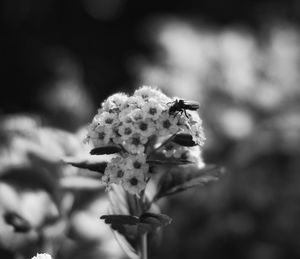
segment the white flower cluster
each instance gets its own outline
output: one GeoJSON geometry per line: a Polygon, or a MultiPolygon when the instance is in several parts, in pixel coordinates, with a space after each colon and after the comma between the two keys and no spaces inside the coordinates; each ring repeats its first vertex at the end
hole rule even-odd
{"type": "MultiPolygon", "coordinates": [[[[147,86],[143,86],[134,92],[133,97],[122,93],[118,93],[111,96],[103,102],[101,107],[89,127],[87,140],[92,142],[95,147],[100,147],[112,145],[120,145],[124,152],[115,158],[107,165],[102,181],[109,185],[113,183],[122,185],[125,189],[131,193],[137,194],[145,188],[147,180],[149,177],[149,166],[147,163],[147,156],[149,152],[150,139],[154,136],[158,139],[165,139],[178,133],[187,133],[191,135],[195,143],[200,146],[203,144],[204,137],[202,129],[201,120],[197,112],[192,112],[188,111],[188,118],[183,114],[170,115],[169,110],[172,105],[173,100],[168,97],[159,90],[147,86]]],[[[174,156],[175,158],[183,156],[188,153],[188,149],[177,145],[172,150],[173,154],[169,151],[164,151],[167,157],[174,156]]],[[[152,150],[155,148],[152,142],[152,150]]]]}

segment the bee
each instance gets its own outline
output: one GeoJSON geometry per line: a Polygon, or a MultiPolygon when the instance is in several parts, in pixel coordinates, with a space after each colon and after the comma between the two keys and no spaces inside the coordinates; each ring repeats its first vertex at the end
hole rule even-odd
{"type": "Polygon", "coordinates": [[[188,114],[187,114],[186,110],[190,110],[195,111],[199,109],[199,104],[195,102],[191,101],[187,101],[180,99],[176,99],[175,101],[167,103],[168,104],[172,104],[169,109],[169,115],[173,115],[174,113],[174,118],[179,112],[181,116],[184,113],[187,118],[189,118],[188,114]]]}

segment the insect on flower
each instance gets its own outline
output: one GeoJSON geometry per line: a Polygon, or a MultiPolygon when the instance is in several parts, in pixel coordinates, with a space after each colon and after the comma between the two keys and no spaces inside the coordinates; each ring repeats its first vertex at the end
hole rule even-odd
{"type": "Polygon", "coordinates": [[[187,113],[186,110],[190,110],[194,111],[199,109],[199,104],[196,102],[191,101],[187,101],[180,99],[181,100],[176,99],[175,101],[167,103],[168,104],[172,104],[169,109],[169,115],[173,115],[174,113],[174,118],[179,112],[181,116],[183,112],[188,119],[189,117],[187,113]]]}

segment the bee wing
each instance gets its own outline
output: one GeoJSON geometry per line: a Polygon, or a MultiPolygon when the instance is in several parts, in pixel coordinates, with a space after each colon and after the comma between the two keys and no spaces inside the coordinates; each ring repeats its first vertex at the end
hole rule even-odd
{"type": "Polygon", "coordinates": [[[199,108],[199,103],[195,101],[188,101],[184,100],[184,105],[189,109],[190,109],[194,110],[195,108],[195,110],[199,108]]]}
{"type": "Polygon", "coordinates": [[[174,105],[176,102],[177,101],[174,101],[166,103],[169,107],[174,105]]]}

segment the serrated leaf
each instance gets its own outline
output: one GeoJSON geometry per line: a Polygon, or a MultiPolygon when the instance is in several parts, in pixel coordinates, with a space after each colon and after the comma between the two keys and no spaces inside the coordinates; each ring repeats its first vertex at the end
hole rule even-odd
{"type": "Polygon", "coordinates": [[[159,187],[158,191],[153,200],[157,200],[163,197],[177,193],[185,190],[191,188],[198,186],[202,186],[210,182],[218,180],[220,176],[224,173],[224,169],[215,165],[208,165],[202,168],[197,168],[199,167],[192,165],[187,166],[174,167],[167,173],[162,177],[159,183],[159,187]]]}
{"type": "Polygon", "coordinates": [[[100,147],[92,149],[90,152],[91,155],[96,155],[113,154],[118,153],[122,150],[120,146],[103,146],[105,147],[100,147]]]}
{"type": "Polygon", "coordinates": [[[172,141],[177,144],[182,145],[180,146],[190,147],[198,145],[193,141],[193,140],[192,136],[189,134],[181,133],[179,134],[178,134],[174,137],[172,141]]]}

